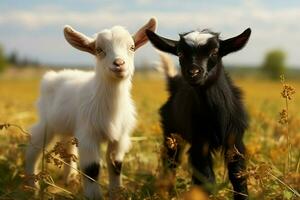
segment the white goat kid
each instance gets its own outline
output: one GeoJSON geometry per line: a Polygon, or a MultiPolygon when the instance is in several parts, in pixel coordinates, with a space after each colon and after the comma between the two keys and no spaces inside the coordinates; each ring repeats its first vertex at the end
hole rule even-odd
{"type": "MultiPolygon", "coordinates": [[[[79,145],[79,153],[80,167],[82,171],[96,181],[99,173],[99,144],[107,140],[108,144],[106,155],[109,177],[109,190],[112,191],[121,186],[121,174],[122,162],[125,154],[131,146],[130,135],[135,125],[135,109],[130,92],[132,83],[131,82],[134,71],[134,52],[148,41],[145,32],[146,29],[155,30],[156,26],[156,20],[152,18],[148,23],[141,28],[132,36],[122,27],[118,26],[99,32],[94,40],[76,31],[69,26],[65,26],[64,33],[66,40],[74,47],[80,50],[88,52],[95,56],[96,60],[95,72],[86,72],[74,70],[66,70],[59,72],[47,72],[43,78],[41,85],[41,94],[38,104],[40,121],[30,129],[32,134],[31,143],[28,147],[26,154],[26,174],[36,174],[37,159],[40,157],[45,136],[48,145],[52,140],[54,136],[62,136],[65,141],[65,138],[74,136],[78,139],[79,145]]],[[[87,197],[91,199],[97,199],[101,198],[100,188],[98,184],[84,177],[84,192],[87,197]]],[[[65,177],[67,181],[71,174],[76,172],[65,165],[65,177]]],[[[73,153],[76,151],[72,145],[69,145],[69,152],[73,153]]],[[[76,167],[76,163],[71,163],[73,167],[76,167]]],[[[33,180],[29,184],[34,185],[33,180]]]]}

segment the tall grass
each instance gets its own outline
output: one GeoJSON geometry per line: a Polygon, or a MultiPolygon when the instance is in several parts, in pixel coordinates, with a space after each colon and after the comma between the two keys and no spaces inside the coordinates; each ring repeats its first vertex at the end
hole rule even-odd
{"type": "MultiPolygon", "coordinates": [[[[245,142],[247,146],[248,153],[247,157],[248,167],[245,172],[241,172],[240,176],[248,176],[250,199],[300,199],[300,176],[299,172],[300,164],[300,114],[298,110],[300,106],[300,95],[294,91],[300,87],[300,82],[293,82],[294,87],[287,84],[283,77],[278,83],[253,79],[236,80],[246,94],[245,101],[251,117],[250,127],[246,134],[245,142]]],[[[38,79],[14,80],[0,79],[0,178],[0,199],[32,199],[35,192],[34,188],[23,187],[25,179],[32,178],[42,183],[39,199],[83,199],[80,184],[68,186],[63,185],[61,168],[65,165],[70,166],[69,162],[77,161],[77,157],[67,152],[65,148],[65,143],[77,145],[77,140],[59,141],[47,150],[43,145],[43,155],[40,173],[29,177],[24,176],[24,150],[28,143],[29,132],[25,131],[36,119],[36,113],[33,102],[38,95],[38,79]]],[[[133,136],[133,148],[125,158],[123,176],[125,186],[119,193],[121,199],[159,199],[163,196],[168,199],[207,199],[208,197],[198,187],[192,187],[190,180],[189,165],[185,156],[182,164],[178,169],[175,182],[175,191],[169,194],[162,194],[161,190],[165,191],[170,181],[161,175],[162,133],[159,122],[158,109],[166,99],[165,84],[160,75],[154,74],[137,74],[134,80],[133,95],[137,105],[139,116],[139,124],[133,136]]],[[[228,180],[224,166],[216,154],[217,162],[215,168],[217,179],[217,183],[214,194],[209,198],[213,199],[231,199],[233,191],[228,180]]],[[[104,191],[105,198],[107,196],[107,175],[104,162],[99,184],[104,191]]],[[[180,139],[175,136],[169,139],[169,145],[175,148],[180,139]]],[[[76,169],[79,174],[94,181],[80,170],[76,169]]]]}

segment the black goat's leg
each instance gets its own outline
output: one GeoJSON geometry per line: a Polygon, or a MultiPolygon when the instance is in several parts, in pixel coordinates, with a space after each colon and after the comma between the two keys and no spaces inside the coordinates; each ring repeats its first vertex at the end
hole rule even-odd
{"type": "Polygon", "coordinates": [[[158,178],[156,183],[157,191],[165,198],[166,198],[166,194],[174,192],[174,190],[176,183],[176,169],[180,163],[180,156],[182,148],[181,144],[176,144],[176,141],[173,141],[174,138],[171,137],[171,134],[166,134],[166,131],[164,137],[164,142],[163,147],[161,152],[162,168],[161,174],[158,178]]]}
{"type": "Polygon", "coordinates": [[[192,166],[193,171],[192,180],[193,178],[193,183],[204,187],[204,189],[208,191],[209,192],[211,192],[211,187],[215,182],[215,175],[213,171],[213,166],[211,153],[209,149],[208,145],[198,144],[192,144],[192,145],[189,151],[189,159],[192,166]]]}
{"type": "Polygon", "coordinates": [[[232,146],[226,150],[226,157],[225,155],[227,165],[229,178],[232,184],[234,191],[234,199],[237,200],[244,200],[248,199],[247,180],[245,176],[243,176],[242,171],[243,173],[246,169],[245,154],[245,146],[243,142],[242,141],[240,142],[236,142],[234,146],[232,146]]]}
{"type": "Polygon", "coordinates": [[[170,118],[170,105],[167,103],[161,107],[160,112],[161,120],[161,124],[163,131],[164,136],[162,156],[163,172],[165,174],[175,175],[176,169],[177,167],[180,163],[180,155],[182,148],[182,143],[176,138],[176,134],[178,134],[173,126],[173,122],[170,118]]]}
{"type": "Polygon", "coordinates": [[[162,152],[162,157],[164,173],[170,173],[174,175],[175,175],[176,171],[176,169],[180,163],[180,156],[183,146],[182,148],[182,144],[178,143],[178,141],[169,134],[165,134],[164,137],[164,149],[162,152]]]}

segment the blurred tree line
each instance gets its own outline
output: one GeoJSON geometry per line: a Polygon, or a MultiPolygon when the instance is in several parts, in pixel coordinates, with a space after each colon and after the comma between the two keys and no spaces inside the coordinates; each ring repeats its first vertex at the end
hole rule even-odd
{"type": "Polygon", "coordinates": [[[6,57],[5,59],[4,51],[2,45],[0,45],[0,72],[2,72],[6,66],[7,64],[6,57]]]}
{"type": "Polygon", "coordinates": [[[270,51],[266,54],[262,67],[262,68],[264,72],[269,78],[274,79],[279,79],[280,75],[284,74],[284,73],[286,70],[286,66],[285,62],[286,58],[286,55],[284,51],[280,49],[275,49],[270,51]]]}
{"type": "Polygon", "coordinates": [[[31,59],[24,57],[26,58],[21,58],[16,51],[11,52],[9,55],[5,55],[5,52],[3,47],[0,43],[0,72],[4,71],[8,66],[11,66],[19,68],[28,67],[28,66],[32,67],[36,67],[40,66],[40,63],[36,60],[31,59]]]}
{"type": "MultiPolygon", "coordinates": [[[[261,67],[263,71],[269,78],[274,79],[279,79],[280,75],[282,75],[286,70],[286,66],[285,62],[286,58],[286,55],[284,51],[280,49],[275,49],[266,53],[263,63],[261,67]]],[[[16,51],[11,52],[9,55],[5,55],[5,53],[2,45],[0,43],[0,72],[2,72],[7,66],[11,66],[19,68],[22,68],[30,66],[31,67],[36,67],[41,66],[39,62],[35,60],[27,58],[21,58],[16,51]]],[[[147,66],[144,62],[143,66],[143,70],[147,66]]]]}
{"type": "Polygon", "coordinates": [[[26,57],[22,58],[18,55],[17,51],[13,51],[7,56],[7,60],[9,64],[15,67],[20,67],[20,68],[29,66],[31,67],[35,67],[40,66],[40,63],[36,60],[31,59],[26,57]]]}

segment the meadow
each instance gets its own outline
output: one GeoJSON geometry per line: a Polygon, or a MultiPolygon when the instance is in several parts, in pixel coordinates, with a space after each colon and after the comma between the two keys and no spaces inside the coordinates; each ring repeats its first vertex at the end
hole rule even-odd
{"type": "MultiPolygon", "coordinates": [[[[250,199],[299,199],[300,187],[300,92],[300,81],[286,79],[285,91],[282,93],[284,85],[280,80],[272,81],[252,76],[233,76],[235,83],[244,91],[244,100],[251,119],[249,128],[246,133],[245,140],[247,148],[247,155],[248,169],[243,175],[248,176],[250,199]]],[[[164,77],[158,73],[152,72],[150,73],[136,73],[133,85],[133,97],[136,103],[138,114],[138,124],[132,136],[133,147],[125,158],[123,174],[124,187],[120,193],[120,199],[205,199],[201,191],[191,186],[189,165],[185,156],[182,165],[178,168],[176,186],[173,192],[166,194],[164,189],[168,184],[168,180],[162,178],[160,172],[161,168],[162,136],[157,109],[167,100],[164,77]]],[[[24,186],[24,153],[28,140],[28,129],[37,119],[35,103],[39,93],[39,81],[43,72],[34,72],[34,70],[11,70],[0,76],[0,199],[33,199],[32,189],[24,186]]],[[[81,194],[80,180],[69,186],[64,186],[62,179],[63,173],[63,168],[59,162],[54,164],[54,159],[47,162],[45,168],[49,173],[37,177],[38,181],[44,182],[44,191],[39,198],[50,199],[85,199],[81,194]]],[[[215,170],[217,177],[217,184],[210,199],[231,199],[232,191],[223,163],[219,159],[220,155],[216,154],[216,161],[215,170]]],[[[103,161],[99,181],[105,197],[107,197],[107,180],[106,165],[103,161]]],[[[59,155],[55,155],[59,160],[59,155]]]]}

